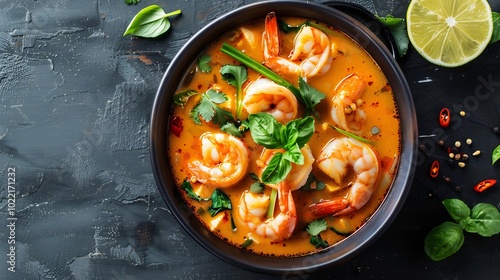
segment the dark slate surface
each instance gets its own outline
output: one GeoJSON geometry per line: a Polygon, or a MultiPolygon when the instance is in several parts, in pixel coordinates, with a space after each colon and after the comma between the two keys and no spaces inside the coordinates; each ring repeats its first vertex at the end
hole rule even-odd
{"type": "MultiPolygon", "coordinates": [[[[0,279],[290,279],[287,275],[271,276],[242,270],[216,258],[195,242],[170,214],[157,189],[150,164],[148,145],[148,128],[153,99],[162,74],[177,51],[202,26],[226,12],[255,1],[203,0],[141,1],[138,5],[129,6],[118,0],[54,1],[0,0],[0,142],[0,212],[2,220],[0,234],[0,279]],[[150,4],[159,4],[166,10],[182,9],[182,16],[171,19],[172,28],[167,35],[155,40],[121,36],[135,12],[150,4]],[[8,271],[13,256],[10,246],[14,246],[15,272],[8,271]],[[15,194],[15,204],[9,205],[9,195],[15,194]]],[[[491,130],[500,124],[500,42],[489,46],[479,58],[463,67],[448,69],[429,64],[411,48],[405,58],[399,60],[410,85],[416,106],[420,135],[435,134],[449,145],[458,140],[473,139],[473,145],[462,149],[470,154],[477,149],[483,151],[480,156],[469,159],[464,169],[446,165],[446,152],[429,138],[420,138],[426,149],[419,154],[415,179],[408,198],[397,219],[381,238],[359,256],[340,266],[300,275],[294,279],[328,278],[337,279],[495,279],[500,275],[500,236],[486,238],[466,233],[464,245],[456,255],[440,262],[429,260],[423,249],[423,239],[432,227],[450,219],[441,203],[442,199],[454,197],[463,199],[470,207],[482,201],[500,207],[500,186],[479,195],[471,190],[474,184],[486,178],[499,178],[499,165],[491,166],[491,152],[500,142],[500,137],[491,130]],[[434,159],[442,160],[442,174],[451,178],[451,183],[428,178],[428,167],[434,159]],[[444,131],[437,124],[437,113],[445,106],[453,110],[452,125],[444,131]],[[460,109],[468,112],[465,118],[456,117],[460,109]]],[[[389,14],[404,17],[409,0],[375,1],[354,1],[382,16],[389,14]]],[[[500,11],[500,0],[489,1],[494,11],[500,11]]]]}

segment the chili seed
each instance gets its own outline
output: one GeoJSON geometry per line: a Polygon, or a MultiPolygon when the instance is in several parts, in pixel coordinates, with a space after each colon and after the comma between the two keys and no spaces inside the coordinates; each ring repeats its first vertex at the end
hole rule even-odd
{"type": "Polygon", "coordinates": [[[471,155],[476,156],[480,155],[481,151],[479,150],[477,150],[471,155]]]}
{"type": "Polygon", "coordinates": [[[468,138],[467,140],[466,138],[466,143],[467,145],[471,145],[472,143],[472,139],[468,138]]]}
{"type": "Polygon", "coordinates": [[[463,162],[459,162],[458,165],[460,168],[464,168],[465,167],[465,163],[463,162]]]}
{"type": "Polygon", "coordinates": [[[461,148],[461,142],[460,141],[456,141],[455,143],[455,147],[459,148],[460,146],[461,148]]]}

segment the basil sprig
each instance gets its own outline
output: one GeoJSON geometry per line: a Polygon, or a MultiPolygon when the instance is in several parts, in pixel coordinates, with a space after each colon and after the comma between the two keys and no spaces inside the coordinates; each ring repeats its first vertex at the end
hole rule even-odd
{"type": "Polygon", "coordinates": [[[273,116],[267,113],[259,113],[255,114],[250,114],[248,118],[251,135],[256,143],[268,149],[284,149],[284,153],[276,152],[264,170],[262,175],[261,182],[268,184],[276,184],[284,180],[290,171],[292,162],[299,165],[304,165],[304,157],[300,149],[309,141],[313,134],[315,129],[314,124],[314,118],[310,116],[293,120],[284,125],[280,124],[273,116]]]}
{"type": "Polygon", "coordinates": [[[169,29],[171,25],[168,19],[168,17],[180,14],[182,10],[177,10],[169,13],[165,13],[161,7],[157,5],[151,5],[146,7],[137,13],[131,21],[123,35],[133,35],[141,37],[150,38],[158,37],[164,33],[169,29]]]}
{"type": "Polygon", "coordinates": [[[432,229],[427,235],[424,241],[424,249],[428,256],[433,260],[438,261],[446,258],[457,252],[461,247],[464,242],[464,231],[471,233],[476,233],[481,236],[488,237],[500,233],[500,213],[496,207],[487,203],[478,203],[471,209],[462,201],[458,199],[447,199],[442,202],[450,215],[455,222],[447,221],[432,229]]]}

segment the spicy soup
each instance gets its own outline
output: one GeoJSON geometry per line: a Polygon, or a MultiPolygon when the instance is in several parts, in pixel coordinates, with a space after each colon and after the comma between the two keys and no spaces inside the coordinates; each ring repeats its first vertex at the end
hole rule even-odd
{"type": "MultiPolygon", "coordinates": [[[[194,214],[211,232],[235,246],[259,254],[280,257],[289,257],[309,254],[329,248],[359,229],[374,213],[390,188],[398,162],[401,144],[399,116],[392,90],[384,74],[365,50],[349,37],[331,27],[316,23],[287,32],[276,29],[276,18],[267,18],[232,29],[207,47],[178,87],[170,119],[168,142],[169,149],[168,156],[173,176],[180,192],[194,214]],[[303,95],[292,92],[220,50],[224,44],[228,44],[281,76],[303,95]],[[269,145],[269,139],[262,140],[266,131],[278,144],[269,145]],[[303,100],[320,100],[313,106],[304,104],[303,100]],[[317,92],[325,98],[315,98],[317,92]],[[247,75],[240,75],[243,68],[247,75]]],[[[290,26],[300,26],[307,19],[286,17],[279,19],[290,26]]]]}

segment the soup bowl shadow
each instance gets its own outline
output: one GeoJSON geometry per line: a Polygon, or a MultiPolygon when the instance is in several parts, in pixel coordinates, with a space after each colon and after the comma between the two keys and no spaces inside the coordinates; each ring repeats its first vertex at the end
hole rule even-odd
{"type": "Polygon", "coordinates": [[[215,20],[194,35],[177,54],[164,74],[156,94],[152,112],[150,128],[150,151],[153,170],[159,191],[172,213],[185,230],[204,248],[219,258],[239,267],[257,272],[278,274],[305,273],[314,271],[324,267],[339,264],[347,261],[361,252],[382,235],[398,214],[410,189],[416,162],[417,136],[417,124],[415,111],[409,87],[403,74],[397,63],[383,43],[365,26],[344,13],[324,5],[299,1],[266,1],[248,5],[234,10],[215,20]],[[169,115],[173,105],[173,96],[180,81],[208,44],[215,38],[235,27],[257,19],[263,19],[271,10],[280,16],[297,16],[316,20],[335,27],[352,38],[369,53],[385,74],[394,92],[401,121],[401,145],[400,163],[392,185],[381,204],[368,221],[353,234],[332,247],[321,252],[299,257],[282,258],[263,256],[232,246],[211,232],[199,221],[186,204],[174,183],[174,179],[169,167],[168,154],[169,115]]]}

